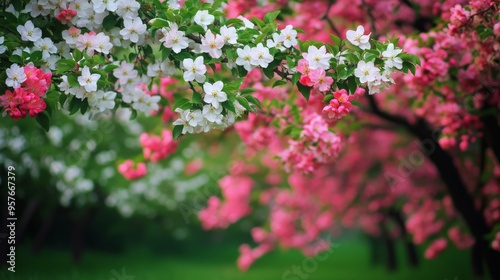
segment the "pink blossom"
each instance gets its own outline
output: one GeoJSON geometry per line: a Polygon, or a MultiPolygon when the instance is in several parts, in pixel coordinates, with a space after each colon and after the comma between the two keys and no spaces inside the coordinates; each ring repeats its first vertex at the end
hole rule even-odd
{"type": "Polygon", "coordinates": [[[128,180],[134,180],[142,177],[146,175],[147,173],[147,169],[145,163],[138,163],[136,167],[137,168],[134,168],[134,164],[132,160],[126,160],[126,161],[118,166],[118,169],[121,174],[128,180]]]}
{"type": "Polygon", "coordinates": [[[173,139],[171,130],[163,130],[161,136],[157,136],[155,135],[151,136],[145,133],[141,134],[140,139],[139,139],[143,149],[144,158],[153,162],[157,162],[160,160],[164,159],[169,155],[175,152],[176,148],[177,150],[178,142],[173,139]]]}
{"type": "Polygon", "coordinates": [[[333,82],[333,78],[329,76],[326,76],[326,74],[325,70],[321,68],[317,68],[308,75],[310,79],[313,84],[314,88],[320,91],[326,91],[330,90],[330,87],[333,82]]]}
{"type": "Polygon", "coordinates": [[[327,115],[329,119],[338,120],[348,115],[350,112],[352,105],[350,101],[351,99],[350,97],[345,89],[342,89],[334,93],[334,98],[330,100],[329,104],[323,108],[323,112],[327,115]]]}
{"type": "Polygon", "coordinates": [[[433,259],[437,257],[447,246],[447,242],[446,239],[442,238],[438,238],[440,239],[436,239],[426,250],[424,254],[424,257],[427,259],[433,259]]]}
{"type": "Polygon", "coordinates": [[[67,9],[63,9],[61,12],[56,15],[56,19],[60,21],[63,25],[67,24],[71,19],[77,15],[77,11],[75,10],[67,9]]]}

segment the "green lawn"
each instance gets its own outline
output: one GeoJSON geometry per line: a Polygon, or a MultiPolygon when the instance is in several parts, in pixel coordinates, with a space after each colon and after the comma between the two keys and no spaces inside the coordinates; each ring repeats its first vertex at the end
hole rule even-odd
{"type": "Polygon", "coordinates": [[[326,279],[333,280],[382,279],[386,280],[399,279],[409,280],[413,279],[424,280],[465,280],[474,279],[470,269],[468,252],[449,249],[442,254],[436,261],[423,261],[418,269],[412,269],[407,266],[404,257],[399,260],[400,270],[394,273],[387,273],[384,267],[380,266],[372,267],[369,263],[369,253],[367,245],[363,240],[356,239],[346,240],[342,239],[329,255],[324,256],[325,260],[306,263],[309,272],[302,270],[302,276],[291,273],[287,276],[283,274],[294,266],[302,267],[305,258],[298,251],[277,251],[269,254],[260,259],[246,272],[242,272],[237,269],[235,262],[238,253],[236,245],[210,246],[188,251],[179,256],[162,256],[146,253],[130,253],[119,255],[95,252],[86,252],[81,263],[76,265],[71,262],[69,252],[63,251],[44,251],[37,255],[33,255],[27,248],[19,248],[17,255],[16,273],[6,272],[5,267],[0,274],[0,279],[47,280],[124,280],[191,279],[214,280],[237,279],[281,279],[297,280],[302,279],[315,280],[326,279]],[[121,276],[123,268],[128,276],[135,276],[129,278],[121,276]]]}

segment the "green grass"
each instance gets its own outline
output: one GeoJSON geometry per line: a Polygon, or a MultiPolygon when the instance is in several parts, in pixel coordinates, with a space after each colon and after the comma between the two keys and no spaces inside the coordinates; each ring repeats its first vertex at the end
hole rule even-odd
{"type": "Polygon", "coordinates": [[[414,280],[442,280],[446,279],[451,280],[474,279],[470,267],[470,259],[469,252],[450,249],[446,250],[438,259],[431,261],[423,261],[417,269],[409,268],[406,264],[406,259],[400,253],[399,270],[394,273],[388,273],[383,266],[372,266],[369,262],[369,252],[366,241],[356,239],[341,239],[325,260],[317,262],[317,269],[311,267],[310,272],[300,276],[291,274],[287,277],[282,277],[285,272],[295,266],[301,267],[305,258],[298,251],[277,251],[266,255],[260,259],[246,272],[239,271],[235,265],[235,261],[238,254],[237,245],[229,244],[221,246],[209,245],[189,250],[178,256],[160,256],[143,252],[130,252],[126,254],[117,255],[92,251],[85,254],[81,263],[77,264],[72,263],[69,252],[63,251],[43,251],[37,255],[32,254],[26,247],[19,248],[17,255],[15,273],[7,272],[4,267],[0,273],[0,279],[21,280],[108,280],[114,279],[113,271],[120,275],[123,268],[131,278],[118,277],[114,280],[165,280],[189,279],[212,280],[239,279],[245,280],[286,279],[293,280],[306,279],[311,280],[330,279],[337,280],[378,279],[391,280],[395,279],[414,280]]]}

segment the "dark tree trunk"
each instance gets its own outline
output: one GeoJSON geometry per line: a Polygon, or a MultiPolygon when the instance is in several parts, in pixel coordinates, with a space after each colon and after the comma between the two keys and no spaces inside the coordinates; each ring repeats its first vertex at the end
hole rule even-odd
{"type": "Polygon", "coordinates": [[[41,228],[40,228],[35,237],[33,241],[32,247],[32,251],[36,253],[40,251],[42,247],[45,240],[49,233],[57,214],[57,207],[54,207],[50,212],[46,219],[44,221],[41,228]]]}
{"type": "Polygon", "coordinates": [[[16,239],[20,242],[23,240],[26,233],[26,230],[32,218],[36,212],[40,205],[40,199],[36,198],[32,198],[28,203],[20,219],[16,234],[16,239]]]}
{"type": "Polygon", "coordinates": [[[381,252],[380,243],[381,241],[379,237],[375,237],[370,235],[367,235],[370,247],[370,261],[371,265],[375,265],[379,264],[383,256],[382,256],[381,252]]]}
{"type": "Polygon", "coordinates": [[[381,224],[382,233],[382,237],[383,237],[386,249],[386,258],[387,256],[386,263],[387,269],[390,271],[395,271],[397,268],[397,262],[395,246],[394,240],[390,235],[390,234],[387,229],[385,223],[381,224]]]}
{"type": "Polygon", "coordinates": [[[484,132],[484,136],[487,142],[489,147],[491,147],[497,161],[497,164],[500,164],[500,126],[499,126],[497,118],[494,117],[490,115],[482,115],[481,120],[485,126],[484,132]]]}
{"type": "Polygon", "coordinates": [[[85,230],[87,226],[90,222],[94,214],[95,210],[93,207],[85,210],[84,214],[77,219],[74,224],[72,239],[72,257],[74,262],[79,262],[82,256],[84,247],[84,242],[85,230]]]}
{"type": "Polygon", "coordinates": [[[419,264],[419,259],[416,247],[412,241],[411,243],[410,237],[406,229],[406,227],[403,219],[401,215],[398,211],[394,209],[390,209],[389,211],[389,215],[395,222],[398,226],[400,230],[402,239],[405,245],[407,255],[409,264],[414,267],[418,266],[419,264]]]}
{"type": "Polygon", "coordinates": [[[500,252],[494,251],[483,237],[491,231],[485,219],[481,212],[475,207],[473,199],[469,193],[451,156],[444,150],[440,146],[435,140],[434,133],[427,123],[422,119],[418,119],[415,124],[410,124],[404,117],[389,114],[380,110],[377,103],[372,95],[368,95],[371,109],[374,114],[384,119],[404,127],[419,139],[425,151],[428,151],[427,155],[436,167],[440,176],[443,181],[452,200],[455,208],[462,216],[476,241],[481,248],[491,277],[495,280],[500,280],[500,252]],[[433,148],[430,151],[429,147],[433,148]]]}
{"type": "Polygon", "coordinates": [[[483,255],[484,255],[483,249],[481,245],[481,243],[476,242],[472,248],[471,251],[471,260],[473,271],[475,275],[480,277],[484,276],[484,271],[483,267],[484,261],[483,255]]]}

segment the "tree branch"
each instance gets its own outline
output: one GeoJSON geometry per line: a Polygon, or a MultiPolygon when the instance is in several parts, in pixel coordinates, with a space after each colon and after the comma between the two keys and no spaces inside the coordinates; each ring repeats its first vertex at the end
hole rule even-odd
{"type": "Polygon", "coordinates": [[[331,9],[331,8],[335,2],[335,0],[331,0],[329,3],[325,13],[322,19],[322,20],[326,20],[331,29],[335,32],[338,37],[341,37],[341,33],[340,32],[333,22],[329,17],[329,12],[331,9]]]}

